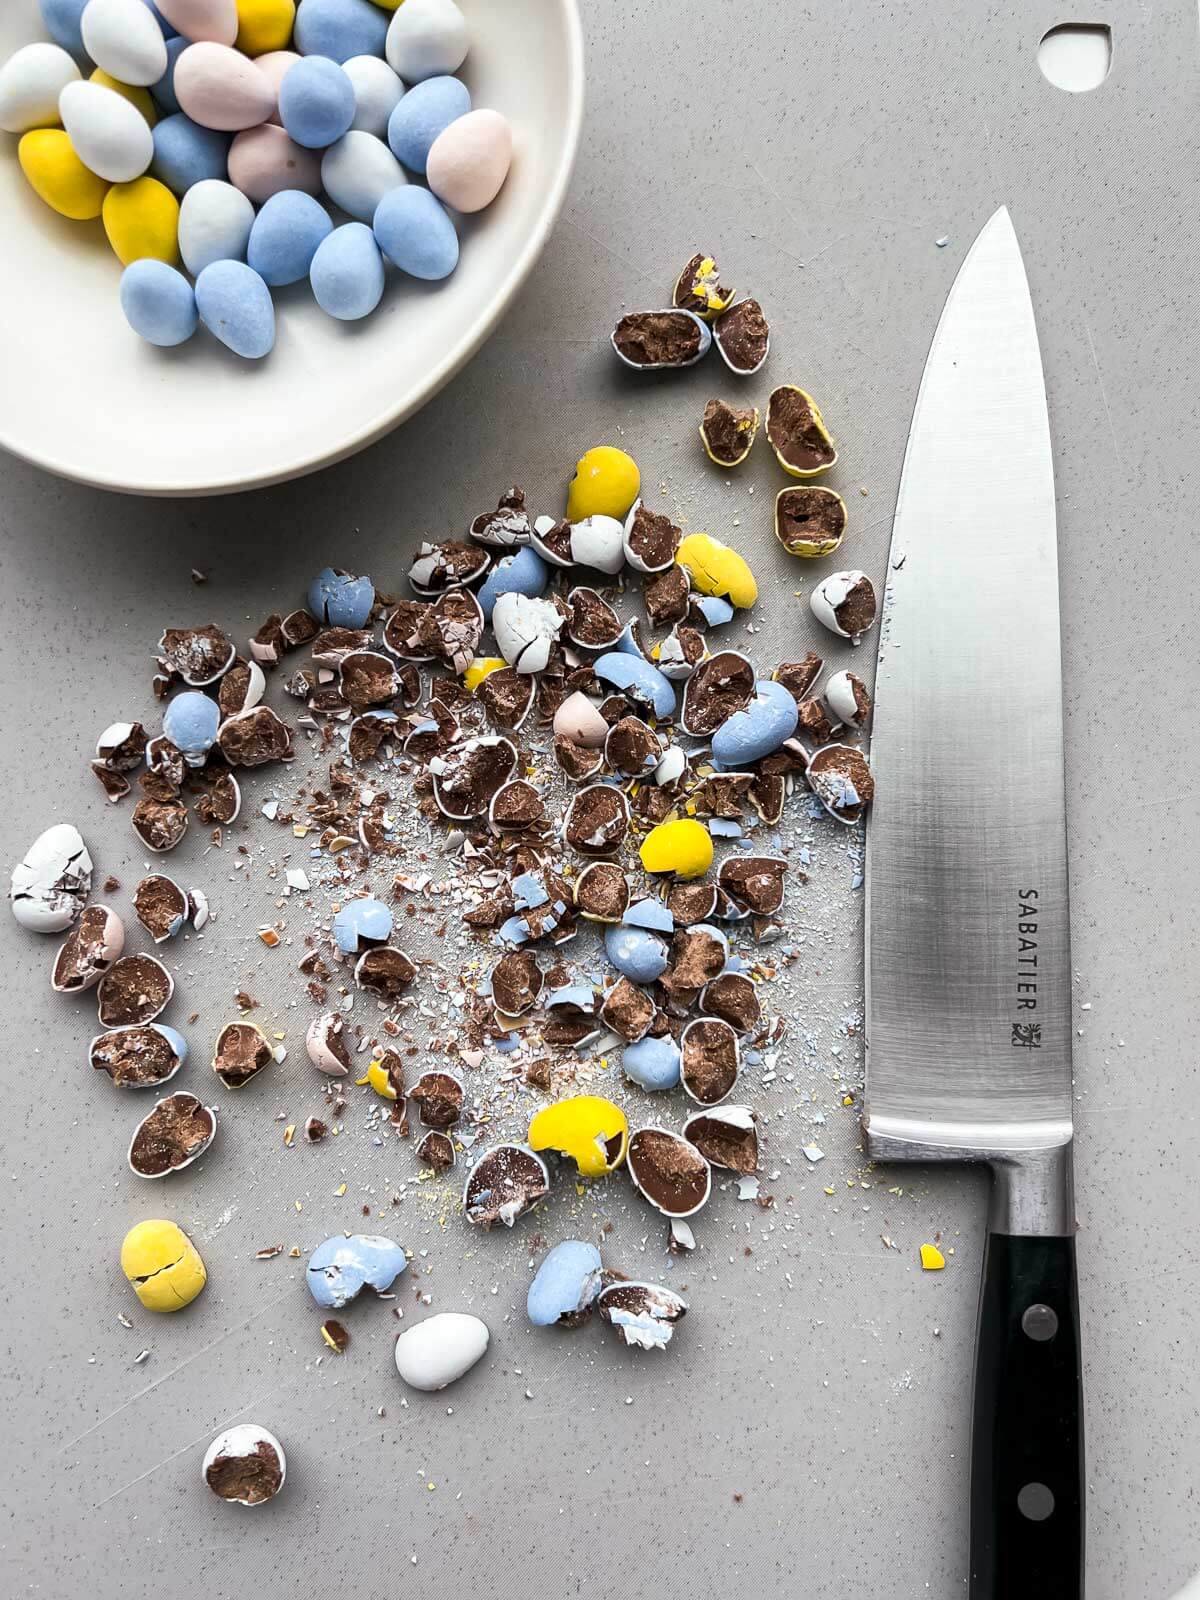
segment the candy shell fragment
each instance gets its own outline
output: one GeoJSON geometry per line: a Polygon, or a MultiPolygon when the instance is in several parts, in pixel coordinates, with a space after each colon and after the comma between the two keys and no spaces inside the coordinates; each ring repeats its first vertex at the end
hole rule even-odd
{"type": "Polygon", "coordinates": [[[864,754],[855,747],[841,744],[829,744],[815,751],[809,760],[806,772],[808,784],[829,813],[837,820],[850,825],[857,822],[874,797],[874,780],[864,754]]]}
{"type": "Polygon", "coordinates": [[[675,1292],[662,1286],[634,1280],[623,1280],[608,1285],[600,1294],[596,1303],[602,1319],[611,1326],[626,1346],[647,1350],[664,1349],[670,1342],[678,1322],[687,1312],[687,1305],[675,1292]]]}
{"type": "Polygon", "coordinates": [[[79,918],[90,894],[93,863],[82,837],[73,824],[61,823],[52,826],[39,835],[13,870],[9,894],[15,919],[22,926],[33,931],[50,933],[65,931],[79,918]]]}
{"type": "Polygon", "coordinates": [[[56,953],[51,982],[53,990],[60,993],[79,993],[94,987],[105,973],[122,954],[125,940],[124,926],[118,914],[106,905],[92,905],[85,908],[78,921],[56,953]]]}
{"type": "Polygon", "coordinates": [[[594,1096],[577,1096],[560,1101],[541,1110],[530,1123],[528,1141],[534,1151],[552,1149],[575,1160],[581,1175],[585,1177],[601,1176],[616,1169],[625,1159],[628,1137],[628,1125],[624,1112],[610,1100],[594,1096]]]}
{"type": "Polygon", "coordinates": [[[403,1248],[386,1237],[362,1235],[337,1235],[327,1239],[314,1250],[308,1261],[306,1279],[311,1294],[316,1303],[326,1309],[341,1310],[367,1286],[379,1294],[385,1294],[406,1268],[407,1260],[403,1248]]]}
{"type": "Polygon", "coordinates": [[[923,1243],[919,1251],[922,1270],[927,1271],[939,1271],[944,1269],[946,1264],[945,1257],[935,1244],[923,1243]]]}
{"type": "Polygon", "coordinates": [[[838,636],[857,642],[872,626],[876,620],[877,604],[874,589],[866,574],[856,569],[828,574],[814,589],[810,598],[810,610],[820,623],[838,636]]]}
{"type": "Polygon", "coordinates": [[[550,1176],[545,1161],[525,1144],[502,1144],[484,1153],[472,1165],[465,1182],[463,1194],[464,1211],[468,1221],[487,1230],[497,1222],[509,1227],[547,1195],[550,1188],[550,1176]]]}
{"type": "Polygon", "coordinates": [[[664,310],[629,313],[619,320],[611,336],[611,342],[620,360],[628,367],[643,371],[691,366],[707,354],[712,342],[712,334],[708,324],[692,311],[671,308],[664,310]]]}
{"type": "Polygon", "coordinates": [[[710,1164],[697,1149],[680,1136],[662,1128],[649,1127],[636,1130],[629,1138],[629,1174],[635,1186],[651,1205],[668,1217],[689,1217],[702,1208],[711,1193],[712,1174],[710,1164]]]}
{"type": "Polygon", "coordinates": [[[693,1144],[711,1164],[743,1174],[754,1173],[758,1168],[759,1148],[756,1121],[749,1108],[740,1105],[722,1105],[694,1113],[684,1123],[683,1137],[693,1144]]]}
{"type": "Polygon", "coordinates": [[[697,252],[687,263],[677,279],[672,296],[673,305],[693,313],[709,321],[727,309],[733,301],[736,290],[719,283],[720,274],[714,257],[697,252]]]}
{"type": "Polygon", "coordinates": [[[591,1243],[567,1239],[553,1247],[544,1258],[529,1288],[527,1296],[527,1316],[535,1327],[562,1326],[576,1328],[586,1320],[600,1290],[603,1268],[600,1253],[591,1243]]]}
{"type": "Polygon", "coordinates": [[[760,304],[756,299],[746,299],[735,304],[716,318],[713,328],[713,337],[718,352],[731,372],[739,376],[748,376],[758,371],[766,361],[770,348],[769,329],[760,304]]]}
{"type": "Polygon", "coordinates": [[[750,608],[757,599],[757,585],[748,564],[739,553],[707,534],[699,533],[690,535],[682,541],[676,555],[676,563],[687,570],[694,587],[705,595],[726,597],[738,609],[750,608]]]}
{"type": "Polygon", "coordinates": [[[780,464],[790,475],[800,478],[815,477],[832,467],[838,459],[837,450],[816,404],[810,395],[795,385],[784,385],[774,389],[769,398],[765,432],[780,464]]]}
{"type": "Polygon", "coordinates": [[[155,1179],[184,1169],[202,1156],[211,1144],[217,1126],[217,1113],[191,1094],[180,1092],[159,1100],[135,1130],[128,1152],[128,1164],[133,1172],[142,1178],[155,1179]]]}

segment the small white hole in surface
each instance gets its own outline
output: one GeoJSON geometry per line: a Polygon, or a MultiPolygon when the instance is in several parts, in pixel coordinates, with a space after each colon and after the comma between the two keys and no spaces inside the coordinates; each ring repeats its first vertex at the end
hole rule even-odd
{"type": "Polygon", "coordinates": [[[1109,72],[1112,58],[1112,33],[1108,25],[1067,23],[1054,27],[1042,38],[1038,50],[1038,64],[1045,78],[1054,86],[1071,93],[1084,93],[1095,89],[1103,83],[1109,72]]]}

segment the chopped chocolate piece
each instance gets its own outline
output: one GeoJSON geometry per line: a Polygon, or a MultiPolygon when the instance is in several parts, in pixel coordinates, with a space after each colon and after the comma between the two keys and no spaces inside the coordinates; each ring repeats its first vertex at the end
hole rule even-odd
{"type": "Polygon", "coordinates": [[[419,700],[421,692],[421,678],[416,666],[409,662],[405,662],[399,667],[398,676],[400,686],[399,697],[402,706],[412,709],[419,700]]]}
{"type": "Polygon", "coordinates": [[[398,724],[394,715],[368,711],[354,719],[348,734],[348,753],[354,762],[363,762],[374,757],[386,739],[397,736],[398,724]]]}
{"type": "Polygon", "coordinates": [[[263,679],[262,671],[256,664],[252,670],[251,665],[239,658],[224,676],[219,685],[217,694],[218,706],[224,718],[248,708],[251,703],[261,698],[263,679]]]}
{"type": "Polygon", "coordinates": [[[133,903],[137,919],[156,943],[162,943],[179,932],[188,916],[188,900],[186,894],[170,878],[160,874],[154,874],[140,881],[135,891],[133,903]]]}
{"type": "Polygon", "coordinates": [[[722,311],[730,304],[736,291],[719,283],[719,271],[713,257],[697,252],[686,264],[675,284],[672,301],[675,306],[691,311],[707,320],[722,311]]]}
{"type": "Polygon", "coordinates": [[[667,1216],[684,1217],[696,1212],[707,1200],[711,1189],[711,1170],[707,1161],[696,1148],[678,1135],[660,1128],[641,1128],[630,1135],[627,1158],[630,1174],[637,1188],[657,1209],[667,1216]]]}
{"type": "Polygon", "coordinates": [[[535,957],[527,951],[514,951],[502,956],[491,972],[492,997],[498,1011],[507,1016],[519,1017],[532,1008],[542,994],[544,975],[535,957]]]}
{"type": "Polygon", "coordinates": [[[250,1453],[234,1455],[219,1455],[205,1468],[205,1477],[209,1487],[220,1499],[255,1505],[271,1499],[283,1484],[284,1470],[277,1451],[267,1439],[261,1437],[250,1453]]]}
{"type": "Polygon", "coordinates": [[[549,1192],[549,1175],[545,1163],[531,1150],[521,1145],[503,1144],[485,1153],[471,1169],[464,1192],[464,1210],[469,1221],[486,1229],[498,1222],[510,1227],[549,1192]]]}
{"type": "Polygon", "coordinates": [[[310,668],[302,668],[296,670],[284,683],[284,691],[295,699],[307,700],[317,688],[317,676],[310,668]]]}
{"type": "Polygon", "coordinates": [[[648,994],[627,977],[622,976],[606,994],[600,1009],[600,1021],[627,1042],[634,1043],[646,1036],[655,1018],[656,1009],[648,994]]]}
{"type": "Polygon", "coordinates": [[[337,687],[330,685],[317,688],[309,697],[307,707],[310,713],[316,716],[326,716],[334,718],[343,718],[351,713],[351,708],[337,687]]]}
{"type": "Polygon", "coordinates": [[[755,672],[752,664],[738,652],[725,650],[717,652],[699,665],[686,683],[681,711],[681,724],[685,732],[694,737],[709,737],[733,715],[747,707],[754,695],[755,672]]]}
{"type": "Polygon", "coordinates": [[[137,769],[144,760],[148,743],[145,729],[141,722],[113,724],[101,737],[97,744],[96,759],[112,772],[127,772],[137,769]]]}
{"type": "Polygon", "coordinates": [[[673,810],[674,800],[668,789],[657,784],[642,785],[632,800],[632,808],[636,816],[652,825],[665,821],[673,810]]]}
{"type": "Polygon", "coordinates": [[[199,1157],[208,1147],[215,1133],[216,1115],[192,1094],[180,1092],[161,1100],[141,1123],[135,1133],[129,1151],[129,1164],[138,1175],[151,1178],[181,1169],[199,1157]]]}
{"type": "Polygon", "coordinates": [[[616,863],[599,861],[588,866],[575,882],[574,897],[576,907],[585,918],[610,923],[618,922],[630,903],[630,888],[623,871],[616,863]]]}
{"type": "Polygon", "coordinates": [[[769,914],[777,911],[782,907],[787,862],[781,857],[743,855],[727,857],[718,871],[718,885],[738,903],[756,914],[769,914]]]}
{"type": "Polygon", "coordinates": [[[609,723],[610,727],[615,725],[624,718],[635,714],[633,703],[623,695],[613,693],[601,701],[598,707],[599,714],[609,723]]]}
{"type": "Polygon", "coordinates": [[[387,1000],[396,999],[410,986],[416,976],[416,967],[409,957],[400,950],[388,945],[367,950],[359,959],[355,967],[354,978],[359,988],[387,1000]]]}
{"type": "Polygon", "coordinates": [[[160,638],[158,646],[166,670],[179,676],[191,687],[203,687],[216,681],[234,661],[236,654],[235,645],[214,623],[193,628],[167,629],[160,638]]]}
{"type": "Polygon", "coordinates": [[[455,672],[461,674],[467,670],[481,641],[485,625],[483,613],[476,598],[467,591],[459,589],[447,592],[423,613],[417,631],[417,642],[422,655],[445,662],[455,672]]]}
{"type": "Polygon", "coordinates": [[[337,1354],[344,1354],[350,1343],[350,1334],[343,1324],[335,1319],[328,1319],[321,1326],[321,1333],[325,1344],[337,1354]]]}
{"type": "Polygon", "coordinates": [[[777,750],[760,760],[757,765],[759,774],[777,774],[785,776],[799,772],[804,772],[807,766],[808,754],[799,740],[793,738],[784,741],[777,750]]]}
{"type": "Polygon", "coordinates": [[[679,622],[658,647],[657,662],[660,671],[670,679],[687,678],[703,660],[707,649],[703,632],[694,626],[679,622]]]}
{"type": "Polygon", "coordinates": [[[702,926],[685,927],[673,934],[670,950],[670,964],[661,981],[668,993],[675,994],[699,991],[709,980],[720,974],[727,962],[727,947],[715,932],[702,926]]]}
{"type": "Polygon", "coordinates": [[[249,647],[251,656],[261,667],[273,667],[278,664],[286,647],[282,617],[273,613],[267,617],[250,640],[249,647]]]}
{"type": "Polygon", "coordinates": [[[407,575],[414,592],[427,597],[434,597],[450,589],[470,584],[483,576],[491,563],[487,551],[461,541],[451,539],[437,544],[422,542],[407,575]]]}
{"type": "Polygon", "coordinates": [[[794,385],[783,385],[772,392],[769,398],[766,425],[767,437],[784,469],[798,476],[814,476],[830,468],[837,461],[837,452],[819,410],[810,395],[794,385]]]}
{"type": "Polygon", "coordinates": [[[434,794],[439,810],[450,820],[468,820],[486,812],[497,791],[512,778],[518,763],[516,750],[508,739],[495,735],[474,738],[459,745],[432,764],[434,775],[434,794]]]}
{"type": "Polygon", "coordinates": [[[195,806],[196,814],[205,825],[227,825],[236,819],[240,812],[241,802],[240,786],[231,773],[223,772],[214,776],[198,799],[195,806]]]}
{"type": "Polygon", "coordinates": [[[412,1087],[408,1098],[418,1106],[422,1124],[427,1127],[442,1129],[455,1125],[461,1115],[464,1093],[462,1084],[453,1074],[441,1071],[431,1071],[423,1074],[412,1087]]]}
{"type": "Polygon", "coordinates": [[[301,608],[291,612],[282,621],[281,630],[284,643],[288,649],[295,649],[312,641],[320,630],[320,625],[316,618],[306,609],[301,608]]]}
{"type": "Polygon", "coordinates": [[[142,954],[124,956],[112,965],[100,980],[97,992],[100,1023],[108,1028],[150,1023],[161,1014],[172,996],[174,985],[172,977],[163,965],[153,957],[142,954]]]}
{"type": "Polygon", "coordinates": [[[552,1085],[552,1063],[549,1057],[542,1057],[526,1063],[523,1072],[524,1081],[530,1086],[547,1093],[551,1091],[552,1085]]]}
{"type": "Polygon", "coordinates": [[[603,650],[612,646],[621,635],[622,625],[616,613],[594,588],[579,586],[571,590],[568,599],[570,617],[567,626],[568,636],[573,643],[588,649],[603,650]]]}
{"type": "Polygon", "coordinates": [[[611,1326],[626,1346],[648,1350],[665,1348],[673,1338],[674,1326],[687,1313],[687,1305],[680,1296],[668,1288],[643,1282],[613,1282],[603,1289],[595,1302],[602,1319],[611,1326]]]}
{"type": "Polygon", "coordinates": [[[750,375],[762,367],[769,350],[769,328],[760,304],[756,299],[751,298],[738,302],[718,316],[713,325],[713,335],[718,351],[722,355],[731,371],[739,375],[750,375]]]}
{"type": "Polygon", "coordinates": [[[717,885],[704,882],[681,882],[673,885],[667,895],[667,906],[677,924],[683,927],[703,922],[714,914],[717,900],[717,885]]]}
{"type": "Polygon", "coordinates": [[[408,719],[414,730],[405,737],[403,746],[405,753],[427,763],[436,755],[445,754],[456,744],[460,737],[461,730],[453,714],[438,701],[432,701],[429,710],[429,716],[418,719],[412,717],[408,719]]]}
{"type": "Polygon", "coordinates": [[[264,1034],[256,1025],[247,1023],[230,1023],[223,1028],[217,1038],[212,1065],[214,1073],[227,1088],[234,1089],[244,1086],[274,1059],[272,1048],[264,1034]]]}
{"type": "Polygon", "coordinates": [[[56,992],[77,993],[92,988],[120,956],[124,943],[124,930],[120,919],[111,908],[98,904],[85,906],[73,928],[68,932],[56,955],[52,973],[52,986],[56,992]]]}
{"type": "Polygon", "coordinates": [[[376,651],[360,651],[347,654],[341,661],[339,686],[342,697],[352,708],[359,712],[369,707],[388,703],[396,694],[399,686],[395,664],[388,656],[376,651]]]}
{"type": "Polygon", "coordinates": [[[823,659],[814,652],[808,652],[801,661],[780,663],[772,673],[772,678],[788,689],[799,708],[808,696],[823,668],[823,659]]]}
{"type": "Polygon", "coordinates": [[[455,1155],[453,1141],[445,1134],[436,1130],[432,1130],[425,1134],[417,1146],[415,1154],[419,1162],[431,1168],[435,1173],[439,1174],[451,1169],[454,1165],[455,1155]]]}
{"type": "Polygon", "coordinates": [[[189,813],[185,804],[175,799],[157,800],[147,796],[138,802],[134,809],[131,819],[134,830],[150,850],[161,853],[172,850],[180,843],[188,827],[189,813]]]}
{"type": "Polygon", "coordinates": [[[514,908],[511,895],[505,890],[483,900],[463,913],[463,920],[468,926],[484,929],[497,929],[513,915],[514,908]]]}
{"type": "Polygon", "coordinates": [[[223,721],[218,733],[218,742],[221,752],[233,767],[255,767],[275,760],[291,760],[293,753],[291,730],[269,707],[261,705],[223,721]]]}
{"type": "Polygon", "coordinates": [[[386,1075],[389,1084],[398,1100],[405,1096],[405,1076],[402,1058],[395,1050],[386,1049],[377,1055],[376,1059],[386,1075]]]}
{"type": "Polygon", "coordinates": [[[671,564],[682,540],[682,530],[665,515],[653,512],[639,499],[636,503],[626,527],[625,548],[627,558],[636,569],[645,572],[661,572],[671,564]]]}
{"type": "Polygon", "coordinates": [[[755,982],[743,973],[726,972],[709,982],[701,992],[700,1007],[704,1013],[726,1022],[741,1036],[752,1032],[761,1020],[761,1007],[755,982]]]}
{"type": "Polygon", "coordinates": [[[310,1143],[321,1142],[328,1134],[329,1130],[327,1124],[315,1116],[311,1116],[307,1119],[304,1130],[305,1140],[310,1143]]]}
{"type": "Polygon", "coordinates": [[[419,643],[419,637],[422,621],[431,608],[430,602],[401,599],[388,617],[383,630],[383,641],[386,648],[400,658],[427,658],[429,651],[419,643]]]}
{"type": "Polygon", "coordinates": [[[493,826],[503,831],[519,831],[530,828],[544,821],[546,813],[545,805],[537,789],[526,780],[520,779],[505,783],[496,793],[489,809],[489,818],[493,826]]]}
{"type": "Polygon", "coordinates": [[[618,321],[611,337],[614,347],[623,360],[631,365],[644,368],[663,366],[684,366],[698,359],[705,346],[707,329],[703,333],[694,316],[677,310],[635,312],[625,315],[618,321]]]}
{"type": "Polygon", "coordinates": [[[312,659],[317,665],[337,669],[346,656],[356,652],[372,649],[373,637],[370,629],[354,629],[342,627],[328,627],[319,632],[312,642],[312,659]]]}
{"type": "Polygon", "coordinates": [[[526,508],[526,499],[523,489],[513,486],[501,497],[496,511],[482,513],[473,520],[470,527],[471,538],[486,546],[509,548],[528,543],[532,532],[532,524],[526,508]]]}
{"type": "Polygon", "coordinates": [[[759,412],[756,407],[737,408],[718,398],[707,401],[699,431],[707,453],[716,464],[728,467],[739,465],[747,458],[755,440],[759,424],[759,412]]]}
{"type": "Polygon", "coordinates": [[[874,797],[874,780],[866,760],[861,751],[851,746],[836,744],[823,747],[814,753],[807,767],[808,783],[831,815],[843,822],[852,823],[857,821],[874,797]]]}
{"type": "Polygon", "coordinates": [[[104,790],[110,802],[115,803],[124,798],[131,792],[131,781],[122,773],[114,771],[98,759],[91,763],[91,769],[104,790]]]}
{"type": "Polygon", "coordinates": [[[717,1018],[703,1018],[688,1024],[681,1036],[681,1077],[686,1092],[695,1100],[704,1105],[715,1105],[729,1094],[737,1079],[739,1060],[738,1037],[729,1024],[717,1018]]]}
{"type": "Polygon", "coordinates": [[[176,1054],[169,1034],[148,1024],[119,1028],[102,1034],[90,1044],[89,1058],[93,1068],[107,1073],[114,1084],[120,1087],[133,1086],[137,1087],[158,1085],[172,1077],[181,1064],[181,1057],[176,1054]]]}
{"type": "Polygon", "coordinates": [[[170,787],[171,794],[163,797],[169,798],[181,791],[187,772],[187,766],[182,753],[175,744],[163,735],[148,741],[146,759],[149,772],[160,778],[164,784],[170,787]]]}
{"type": "Polygon", "coordinates": [[[847,509],[841,496],[831,489],[815,485],[799,485],[781,490],[775,500],[775,531],[778,541],[790,554],[808,558],[817,558],[833,554],[841,544],[847,526],[847,509]]]}
{"type": "Polygon", "coordinates": [[[812,744],[821,745],[828,743],[833,737],[839,725],[830,721],[824,701],[813,698],[801,702],[798,708],[798,732],[812,744]]]}
{"type": "Polygon", "coordinates": [[[646,585],[643,597],[647,618],[652,627],[660,628],[684,619],[687,615],[691,583],[690,576],[686,569],[678,565],[672,565],[646,585]]]}
{"type": "Polygon", "coordinates": [[[571,524],[566,518],[555,521],[541,517],[535,527],[534,545],[560,565],[569,566],[573,564],[571,546],[571,524]]]}
{"type": "Polygon", "coordinates": [[[781,820],[787,791],[787,779],[782,775],[770,773],[755,774],[749,793],[749,798],[761,820],[768,825],[775,825],[781,820]]]}
{"type": "Polygon", "coordinates": [[[759,1155],[758,1137],[754,1117],[748,1108],[741,1106],[727,1106],[692,1114],[684,1125],[683,1135],[713,1165],[747,1175],[757,1171],[759,1155]]]}
{"type": "Polygon", "coordinates": [[[644,777],[656,767],[662,755],[662,743],[656,734],[646,723],[636,716],[624,716],[611,727],[604,746],[605,757],[611,767],[623,776],[644,777]]]}
{"type": "Polygon", "coordinates": [[[692,792],[690,798],[696,809],[695,815],[702,818],[712,817],[735,821],[743,819],[745,802],[754,779],[751,773],[718,773],[702,780],[692,792]]]}
{"type": "Polygon", "coordinates": [[[595,784],[579,791],[572,801],[566,815],[564,834],[566,843],[583,855],[609,856],[619,849],[627,834],[630,820],[627,800],[621,791],[608,784],[595,784]]]}

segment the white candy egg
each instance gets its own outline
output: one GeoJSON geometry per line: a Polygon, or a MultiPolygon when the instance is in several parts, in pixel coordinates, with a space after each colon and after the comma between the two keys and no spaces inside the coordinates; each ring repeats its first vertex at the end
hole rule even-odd
{"type": "Polygon", "coordinates": [[[351,80],[356,102],[356,115],[351,129],[372,134],[381,139],[385,138],[391,113],[404,95],[405,87],[401,80],[386,62],[376,56],[364,55],[351,58],[343,63],[343,70],[351,80]]]}
{"type": "Polygon", "coordinates": [[[466,56],[469,46],[469,32],[465,18],[453,0],[405,0],[394,14],[388,30],[385,49],[388,63],[404,82],[411,84],[436,76],[456,73],[466,56]]]}
{"type": "Polygon", "coordinates": [[[52,42],[34,42],[20,49],[0,68],[0,128],[10,133],[19,134],[35,129],[57,125],[59,118],[58,103],[63,87],[82,78],[79,69],[67,51],[52,42]]]}
{"type": "Polygon", "coordinates": [[[123,84],[145,87],[158,82],[167,71],[168,57],[164,35],[152,11],[140,0],[88,0],[80,19],[81,35],[88,54],[100,68],[123,84]]]}
{"type": "Polygon", "coordinates": [[[564,617],[552,602],[514,592],[499,596],[493,609],[492,626],[499,651],[506,661],[520,673],[536,673],[545,669],[552,649],[564,624],[564,617]]]}
{"type": "Polygon", "coordinates": [[[203,1458],[202,1477],[209,1488],[220,1498],[251,1506],[263,1503],[273,1497],[283,1486],[286,1474],[286,1460],[282,1445],[274,1435],[260,1425],[245,1423],[229,1428],[212,1441],[203,1458]]]}
{"type": "Polygon", "coordinates": [[[60,932],[71,926],[81,914],[90,893],[93,865],[91,856],[78,830],[70,823],[52,825],[38,836],[12,872],[10,894],[14,918],[25,928],[44,933],[60,932]]]}
{"type": "Polygon", "coordinates": [[[428,1392],[441,1390],[464,1375],[486,1352],[489,1341],[489,1331],[482,1319],[466,1313],[440,1312],[405,1330],[397,1339],[395,1349],[396,1367],[402,1379],[413,1388],[428,1392]]]}
{"type": "Polygon", "coordinates": [[[863,727],[870,716],[872,702],[869,692],[861,678],[852,672],[844,670],[836,673],[828,680],[823,691],[823,698],[830,714],[837,721],[855,727],[863,727]]]}
{"type": "Polygon", "coordinates": [[[856,642],[873,624],[876,614],[876,602],[873,588],[865,573],[856,569],[828,574],[814,589],[810,598],[810,609],[818,621],[835,634],[856,642]]]}
{"type": "MultiPolygon", "coordinates": [[[[182,199],[178,227],[180,253],[189,273],[196,278],[210,263],[221,260],[244,260],[249,236],[255,214],[253,204],[239,189],[220,179],[205,179],[191,186],[182,199]]],[[[261,695],[261,689],[253,700],[248,699],[248,705],[256,704],[261,695]]]]}
{"type": "Polygon", "coordinates": [[[588,566],[610,575],[615,575],[624,564],[624,530],[621,522],[607,515],[595,514],[571,525],[571,554],[577,564],[588,566]]]}
{"type": "Polygon", "coordinates": [[[59,108],[63,125],[80,160],[94,173],[110,182],[128,182],[145,172],[153,156],[153,141],[150,128],[137,108],[115,91],[101,84],[80,81],[67,84],[60,95],[59,108]]]}
{"type": "Polygon", "coordinates": [[[368,224],[372,222],[379,202],[385,194],[408,182],[402,168],[386,143],[371,133],[352,129],[325,151],[321,163],[321,179],[323,187],[331,200],[349,215],[368,224]]]}

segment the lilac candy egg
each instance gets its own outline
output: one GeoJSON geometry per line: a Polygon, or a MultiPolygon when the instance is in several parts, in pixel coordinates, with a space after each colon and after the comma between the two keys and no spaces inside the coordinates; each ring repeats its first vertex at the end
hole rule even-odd
{"type": "Polygon", "coordinates": [[[180,55],[174,72],[174,91],[184,112],[194,121],[208,128],[232,132],[252,128],[264,122],[276,109],[275,94],[268,79],[251,60],[229,46],[204,41],[193,44],[180,55]]]}
{"type": "Polygon", "coordinates": [[[795,732],[798,721],[798,710],[793,696],[783,684],[770,680],[761,680],[756,683],[754,696],[746,707],[730,716],[713,734],[711,744],[713,756],[726,769],[739,770],[771,753],[795,732]]]}
{"type": "Polygon", "coordinates": [[[267,123],[235,135],[228,157],[228,173],[230,181],[253,201],[261,205],[274,195],[287,190],[297,190],[315,197],[321,193],[320,158],[318,153],[297,145],[280,126],[267,123]]]}
{"type": "Polygon", "coordinates": [[[605,951],[610,962],[621,974],[636,983],[648,984],[657,980],[670,964],[665,942],[655,934],[643,928],[621,924],[607,928],[605,935],[605,951]]]}
{"type": "Polygon", "coordinates": [[[669,1037],[647,1038],[625,1047],[622,1053],[622,1070],[629,1079],[647,1091],[657,1092],[669,1090],[679,1085],[681,1074],[681,1055],[678,1045],[669,1037]]]}
{"type": "Polygon", "coordinates": [[[310,612],[325,626],[358,629],[365,626],[375,600],[375,590],[371,579],[366,576],[356,576],[327,566],[313,580],[307,593],[310,612]]]}
{"type": "Polygon", "coordinates": [[[281,126],[277,103],[279,90],[285,75],[295,63],[302,59],[296,52],[289,50],[281,50],[266,53],[254,59],[254,67],[266,77],[276,100],[276,109],[267,121],[281,126]]]}
{"type": "Polygon", "coordinates": [[[473,213],[486,207],[497,195],[507,175],[512,159],[512,129],[506,117],[492,109],[477,109],[452,121],[436,139],[428,152],[425,174],[431,190],[446,204],[463,213],[473,213]]]}
{"type": "Polygon", "coordinates": [[[203,765],[205,758],[215,742],[220,720],[220,711],[216,702],[202,691],[190,690],[176,695],[167,706],[163,718],[163,731],[166,736],[184,755],[186,761],[193,766],[203,765]]]}
{"type": "Polygon", "coordinates": [[[548,585],[550,574],[549,568],[528,545],[502,557],[491,570],[477,597],[486,621],[490,622],[496,600],[505,593],[517,593],[531,597],[540,597],[548,585]]]}
{"type": "Polygon", "coordinates": [[[232,47],[236,39],[239,27],[236,0],[157,0],[158,9],[169,24],[190,41],[209,41],[232,47]]]}
{"type": "Polygon", "coordinates": [[[601,1288],[603,1268],[599,1250],[589,1242],[567,1240],[553,1247],[544,1258],[529,1288],[527,1296],[527,1312],[530,1322],[536,1327],[548,1327],[559,1323],[570,1326],[584,1320],[601,1288]]]}

